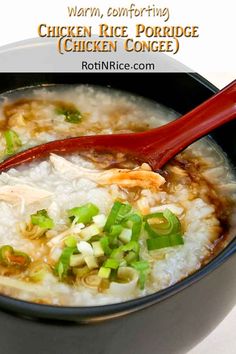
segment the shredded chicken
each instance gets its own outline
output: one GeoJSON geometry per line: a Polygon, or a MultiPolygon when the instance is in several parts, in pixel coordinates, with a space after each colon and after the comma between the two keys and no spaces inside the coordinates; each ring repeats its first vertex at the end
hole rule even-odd
{"type": "Polygon", "coordinates": [[[100,185],[105,185],[116,184],[121,187],[128,188],[138,187],[152,189],[157,189],[165,183],[165,179],[161,175],[157,173],[152,171],[149,165],[145,163],[139,167],[131,170],[129,169],[121,169],[115,168],[107,170],[102,171],[84,168],[73,163],[60,156],[53,154],[50,155],[50,160],[54,168],[61,173],[65,173],[71,178],[80,177],[87,178],[94,181],[100,185]]]}
{"type": "Polygon", "coordinates": [[[9,185],[1,186],[0,189],[0,200],[1,200],[17,205],[22,203],[22,201],[27,205],[49,197],[52,196],[52,193],[45,190],[32,187],[22,184],[18,184],[14,185],[9,185]]]}

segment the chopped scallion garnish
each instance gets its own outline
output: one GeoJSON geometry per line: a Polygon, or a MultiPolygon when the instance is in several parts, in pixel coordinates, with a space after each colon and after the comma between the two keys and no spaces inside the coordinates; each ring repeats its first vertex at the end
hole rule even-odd
{"type": "Polygon", "coordinates": [[[109,237],[107,236],[105,236],[100,239],[101,246],[106,256],[109,256],[111,254],[112,250],[110,247],[109,242],[109,237]]]}
{"type": "Polygon", "coordinates": [[[85,264],[84,256],[81,254],[72,254],[70,257],[70,264],[69,262],[70,267],[79,267],[85,264]]]}
{"type": "Polygon", "coordinates": [[[111,253],[110,252],[110,257],[119,261],[121,261],[124,257],[124,251],[122,250],[122,246],[119,247],[114,249],[113,249],[111,253]]]}
{"type": "Polygon", "coordinates": [[[68,210],[68,215],[71,221],[74,221],[74,218],[78,224],[79,223],[87,224],[91,222],[93,217],[99,213],[99,210],[97,206],[91,203],[87,203],[79,207],[71,208],[73,209],[68,210]]]}
{"type": "Polygon", "coordinates": [[[136,241],[131,241],[125,245],[121,247],[122,251],[126,252],[129,251],[133,251],[137,253],[138,253],[140,248],[138,242],[136,241]]]}
{"type": "Polygon", "coordinates": [[[109,268],[101,267],[99,270],[98,275],[99,277],[107,279],[110,277],[111,272],[111,268],[109,268]]]}
{"type": "Polygon", "coordinates": [[[31,281],[35,282],[39,282],[43,280],[46,275],[50,272],[50,268],[48,264],[44,263],[32,263],[30,267],[29,273],[28,275],[31,281]]]}
{"type": "Polygon", "coordinates": [[[138,259],[138,255],[137,253],[133,251],[129,251],[127,255],[125,256],[125,260],[127,264],[131,264],[130,263],[137,260],[138,259]]]}
{"type": "Polygon", "coordinates": [[[113,269],[117,269],[119,267],[119,263],[116,259],[108,258],[103,265],[104,267],[113,269]]]}
{"type": "Polygon", "coordinates": [[[96,257],[100,257],[104,255],[104,251],[102,247],[102,245],[100,241],[94,241],[96,242],[92,242],[93,252],[96,257]]]}
{"type": "Polygon", "coordinates": [[[78,109],[74,108],[65,108],[61,107],[56,109],[56,113],[64,116],[65,117],[65,121],[71,123],[78,123],[80,122],[82,118],[82,114],[81,113],[78,109]]]}
{"type": "Polygon", "coordinates": [[[144,218],[145,222],[145,229],[148,233],[149,239],[147,239],[147,246],[148,250],[152,250],[181,245],[184,243],[181,228],[181,224],[177,216],[167,209],[163,212],[146,215],[144,218]],[[149,222],[149,220],[154,222],[149,222]]]}
{"type": "Polygon", "coordinates": [[[120,239],[123,243],[127,244],[126,243],[130,242],[132,235],[132,230],[127,228],[124,228],[120,234],[119,237],[119,241],[120,239]]]}
{"type": "Polygon", "coordinates": [[[133,262],[132,261],[131,266],[134,268],[139,271],[144,271],[149,269],[149,263],[146,261],[142,260],[140,261],[133,262]]]}
{"type": "Polygon", "coordinates": [[[47,211],[44,209],[37,211],[37,213],[31,215],[31,222],[33,225],[37,225],[41,228],[46,229],[51,229],[54,227],[54,223],[53,221],[48,215],[47,211]]]}
{"type": "Polygon", "coordinates": [[[147,239],[147,247],[149,251],[163,248],[167,247],[171,247],[184,244],[183,238],[181,234],[175,234],[171,235],[165,235],[154,238],[147,239]]]}
{"type": "Polygon", "coordinates": [[[120,263],[122,260],[122,259],[126,261],[126,263],[129,262],[133,261],[137,259],[139,255],[139,250],[140,248],[138,242],[134,241],[130,241],[130,242],[117,248],[112,251],[110,257],[119,261],[120,263]]]}
{"type": "Polygon", "coordinates": [[[136,213],[134,214],[132,214],[125,219],[126,223],[131,224],[132,233],[131,240],[136,241],[139,239],[142,227],[142,216],[136,213]]]}
{"type": "Polygon", "coordinates": [[[93,237],[99,234],[100,233],[100,229],[94,224],[92,224],[88,226],[83,229],[82,229],[80,233],[83,239],[89,240],[93,237]]]}
{"type": "Polygon", "coordinates": [[[11,155],[15,153],[18,149],[18,148],[22,146],[22,143],[18,135],[15,131],[11,130],[8,130],[4,132],[4,135],[6,143],[6,154],[11,155]]]}
{"type": "Polygon", "coordinates": [[[122,231],[123,229],[124,228],[120,225],[113,225],[110,229],[109,236],[112,238],[118,237],[122,231]]]}
{"type": "Polygon", "coordinates": [[[130,204],[124,204],[118,201],[116,201],[113,206],[107,219],[106,223],[104,227],[104,231],[109,232],[110,232],[112,226],[114,225],[121,224],[122,220],[126,217],[129,212],[131,211],[132,207],[130,204]]]}
{"type": "MultiPolygon", "coordinates": [[[[183,244],[183,240],[180,219],[168,209],[163,212],[150,214],[145,216],[133,211],[131,205],[116,201],[113,205],[107,218],[102,214],[98,217],[99,210],[96,205],[89,203],[69,210],[68,215],[73,224],[81,223],[87,226],[80,230],[78,236],[72,234],[64,239],[64,243],[65,247],[55,267],[55,271],[60,279],[73,275],[78,279],[91,271],[96,269],[97,275],[108,282],[117,281],[120,269],[127,267],[136,273],[136,281],[139,272],[139,287],[143,290],[150,270],[150,266],[148,262],[144,260],[140,260],[140,249],[141,243],[139,241],[143,225],[148,237],[146,241],[147,247],[149,251],[161,248],[174,246],[183,244]]],[[[44,210],[37,212],[42,216],[46,217],[44,210]]]]}
{"type": "Polygon", "coordinates": [[[55,267],[55,271],[56,273],[59,277],[61,279],[67,275],[70,265],[70,259],[73,254],[73,253],[77,252],[77,248],[75,247],[68,247],[64,248],[60,257],[55,267]]]}
{"type": "Polygon", "coordinates": [[[149,263],[146,261],[135,261],[137,262],[132,262],[131,265],[134,268],[139,272],[139,285],[141,290],[145,289],[144,288],[147,276],[147,274],[150,268],[149,263]]]}
{"type": "Polygon", "coordinates": [[[109,233],[107,233],[107,235],[109,239],[109,243],[112,248],[114,248],[118,246],[118,238],[121,233],[122,233],[123,227],[120,225],[113,225],[111,228],[109,233]]]}
{"type": "Polygon", "coordinates": [[[77,245],[78,240],[77,239],[75,236],[71,235],[69,237],[68,235],[64,241],[65,245],[68,247],[76,247],[77,245]]]}
{"type": "Polygon", "coordinates": [[[5,266],[13,266],[19,268],[25,268],[30,264],[31,260],[29,256],[25,253],[20,251],[14,250],[12,246],[8,245],[7,245],[0,247],[0,263],[5,266]]]}
{"type": "Polygon", "coordinates": [[[167,209],[163,212],[162,212],[151,214],[145,216],[144,219],[146,221],[145,225],[145,229],[146,229],[150,237],[154,237],[158,236],[174,234],[180,232],[181,228],[181,225],[179,220],[177,216],[170,211],[170,210],[167,209]],[[155,220],[159,221],[158,223],[154,222],[152,224],[152,220],[156,221],[155,220]]]}

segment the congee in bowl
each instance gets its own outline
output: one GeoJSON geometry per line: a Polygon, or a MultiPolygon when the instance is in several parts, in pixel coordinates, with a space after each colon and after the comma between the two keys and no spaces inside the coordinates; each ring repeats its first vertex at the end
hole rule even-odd
{"type": "MultiPolygon", "coordinates": [[[[148,164],[140,164],[121,153],[96,153],[92,151],[78,154],[62,155],[52,154],[47,158],[14,168],[0,174],[0,293],[32,302],[65,306],[93,306],[120,302],[151,294],[172,285],[198,270],[227,245],[235,231],[235,204],[236,186],[234,172],[224,153],[210,138],[205,138],[192,145],[172,160],[160,171],[153,172],[148,164]]],[[[5,158],[29,147],[53,140],[82,135],[123,133],[143,131],[164,124],[178,116],[174,111],[140,97],[106,88],[91,86],[63,86],[21,89],[1,96],[1,159],[5,158]]]]}

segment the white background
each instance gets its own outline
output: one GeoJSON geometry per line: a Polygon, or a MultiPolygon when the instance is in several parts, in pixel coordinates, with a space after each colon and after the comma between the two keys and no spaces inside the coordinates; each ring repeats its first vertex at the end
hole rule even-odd
{"type": "MultiPolygon", "coordinates": [[[[136,23],[144,23],[148,25],[164,25],[164,21],[159,18],[144,18],[132,20],[122,19],[102,19],[68,18],[66,9],[68,5],[81,7],[98,6],[102,9],[112,6],[127,6],[131,3],[135,3],[139,7],[155,4],[159,7],[169,7],[172,15],[166,25],[196,25],[200,27],[200,37],[196,39],[182,39],[179,53],[174,58],[205,76],[217,86],[221,88],[236,77],[235,20],[236,6],[234,0],[200,0],[196,1],[182,0],[149,1],[143,0],[124,1],[106,0],[101,1],[89,0],[45,0],[35,1],[23,0],[19,1],[13,0],[2,1],[0,12],[0,46],[30,38],[37,37],[37,27],[41,22],[50,25],[95,25],[101,22],[107,22],[114,25],[127,25],[131,28],[136,23]]],[[[205,340],[187,354],[236,354],[236,338],[235,334],[236,324],[236,308],[226,317],[226,318],[205,340]]],[[[133,35],[132,29],[129,34],[133,35]]]]}
{"type": "Polygon", "coordinates": [[[196,1],[182,0],[104,0],[43,0],[37,1],[23,0],[19,1],[13,0],[2,1],[0,16],[0,46],[25,39],[37,37],[37,26],[41,23],[46,23],[49,25],[96,25],[101,22],[107,22],[114,25],[127,25],[131,28],[129,32],[133,35],[132,29],[135,23],[145,22],[146,25],[196,25],[200,27],[199,31],[200,35],[199,38],[182,38],[180,44],[180,51],[173,57],[196,71],[203,73],[220,73],[226,75],[230,73],[236,73],[235,30],[235,0],[200,0],[196,1]],[[135,3],[137,7],[143,7],[154,4],[158,7],[168,7],[170,10],[170,18],[168,22],[164,22],[162,18],[140,18],[132,20],[117,18],[81,18],[83,17],[71,18],[68,17],[67,6],[77,5],[79,7],[99,6],[104,12],[109,6],[117,7],[124,6],[128,7],[130,3],[135,3]]]}

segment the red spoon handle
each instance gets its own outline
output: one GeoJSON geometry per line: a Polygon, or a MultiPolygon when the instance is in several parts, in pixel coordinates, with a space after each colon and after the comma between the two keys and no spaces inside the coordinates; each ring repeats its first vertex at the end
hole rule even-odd
{"type": "MultiPolygon", "coordinates": [[[[122,152],[129,155],[133,156],[138,157],[135,150],[132,150],[138,138],[136,136],[140,134],[113,134],[109,135],[87,136],[82,136],[60,140],[50,142],[36,146],[12,156],[0,163],[0,173],[23,163],[25,163],[48,156],[51,153],[69,154],[70,153],[78,153],[82,151],[88,151],[113,152],[122,152]]],[[[143,160],[141,155],[141,160],[143,160]]]]}
{"type": "Polygon", "coordinates": [[[236,80],[221,91],[182,117],[172,122],[157,129],[154,129],[148,132],[143,143],[144,147],[140,153],[144,158],[146,156],[154,169],[162,167],[167,161],[193,142],[219,126],[236,118],[236,80]]]}

